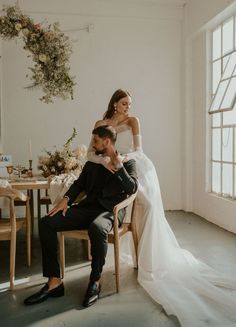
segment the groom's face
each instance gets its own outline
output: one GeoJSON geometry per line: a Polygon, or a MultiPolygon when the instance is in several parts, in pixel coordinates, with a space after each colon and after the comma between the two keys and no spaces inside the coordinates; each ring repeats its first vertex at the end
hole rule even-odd
{"type": "Polygon", "coordinates": [[[106,152],[107,147],[109,138],[101,138],[97,135],[95,135],[97,134],[93,135],[93,141],[92,145],[95,151],[95,152],[98,156],[100,154],[105,154],[106,152]]]}

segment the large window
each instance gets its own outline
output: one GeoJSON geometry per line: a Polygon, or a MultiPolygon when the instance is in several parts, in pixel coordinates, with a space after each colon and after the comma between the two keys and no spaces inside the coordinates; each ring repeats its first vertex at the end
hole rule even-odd
{"type": "Polygon", "coordinates": [[[231,17],[216,28],[212,32],[211,70],[212,74],[211,83],[211,102],[209,110],[211,121],[211,192],[223,197],[236,200],[236,101],[236,24],[236,17],[231,17]]]}

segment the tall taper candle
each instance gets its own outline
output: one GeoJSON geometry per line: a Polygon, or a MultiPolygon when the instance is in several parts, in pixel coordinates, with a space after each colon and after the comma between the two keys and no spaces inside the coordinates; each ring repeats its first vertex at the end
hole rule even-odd
{"type": "Polygon", "coordinates": [[[32,144],[30,139],[29,142],[29,159],[32,160],[32,144]]]}

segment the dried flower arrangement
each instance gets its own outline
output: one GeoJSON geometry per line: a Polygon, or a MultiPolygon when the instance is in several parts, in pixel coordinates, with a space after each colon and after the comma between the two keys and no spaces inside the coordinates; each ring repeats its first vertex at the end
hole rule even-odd
{"type": "Polygon", "coordinates": [[[39,156],[39,160],[38,169],[42,171],[44,177],[47,177],[51,175],[58,175],[72,171],[79,175],[86,160],[87,150],[86,146],[82,145],[75,149],[72,149],[72,142],[77,134],[74,127],[72,135],[63,146],[63,149],[60,151],[56,149],[54,152],[49,151],[45,150],[47,156],[39,156]]]}
{"type": "Polygon", "coordinates": [[[59,28],[59,23],[54,23],[53,25],[49,25],[43,28],[40,24],[35,24],[31,18],[21,12],[18,6],[7,6],[3,8],[4,15],[0,16],[0,36],[7,41],[16,37],[21,37],[25,43],[24,49],[29,51],[34,62],[34,66],[29,68],[32,73],[31,77],[32,83],[28,88],[32,88],[40,86],[45,94],[39,99],[48,104],[53,102],[53,97],[61,97],[62,99],[73,98],[73,88],[75,84],[72,77],[69,74],[69,58],[72,52],[72,48],[68,38],[59,28]]]}

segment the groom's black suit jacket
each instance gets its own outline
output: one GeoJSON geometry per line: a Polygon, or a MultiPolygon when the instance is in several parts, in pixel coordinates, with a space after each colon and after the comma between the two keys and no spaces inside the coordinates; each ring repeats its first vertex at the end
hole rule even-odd
{"type": "Polygon", "coordinates": [[[86,193],[86,198],[80,202],[80,206],[86,207],[88,208],[98,203],[107,211],[112,211],[114,206],[123,200],[127,198],[127,196],[136,192],[138,186],[136,168],[135,160],[132,159],[123,163],[123,167],[119,169],[116,173],[112,173],[102,165],[88,161],[86,163],[79,177],[64,195],[69,197],[68,205],[72,205],[78,195],[83,191],[86,193]]]}

